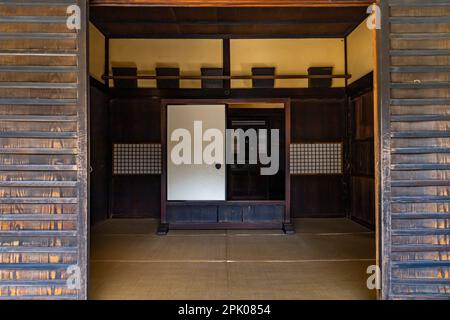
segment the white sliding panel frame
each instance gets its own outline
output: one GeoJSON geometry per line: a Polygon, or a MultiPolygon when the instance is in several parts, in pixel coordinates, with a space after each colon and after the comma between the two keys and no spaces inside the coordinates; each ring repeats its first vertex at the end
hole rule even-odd
{"type": "Polygon", "coordinates": [[[167,105],[167,201],[222,201],[226,200],[226,176],[225,153],[226,105],[167,105]],[[203,134],[209,129],[218,129],[222,134],[222,142],[220,142],[223,149],[221,161],[215,164],[206,164],[203,160],[203,150],[212,142],[208,141],[203,141],[203,134]],[[186,129],[190,134],[190,147],[191,159],[190,163],[175,164],[172,158],[172,151],[183,140],[178,138],[172,141],[172,135],[176,129],[186,129]],[[197,124],[197,129],[194,129],[194,122],[202,122],[200,131],[197,124]],[[194,152],[197,156],[196,164],[194,160],[194,152]],[[199,164],[199,157],[201,157],[201,163],[199,164]]]}

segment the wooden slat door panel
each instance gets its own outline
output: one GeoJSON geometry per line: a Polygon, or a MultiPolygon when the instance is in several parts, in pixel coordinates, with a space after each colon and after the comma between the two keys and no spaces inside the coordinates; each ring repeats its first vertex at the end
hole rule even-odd
{"type": "Polygon", "coordinates": [[[86,57],[86,0],[32,0],[28,1],[0,1],[0,299],[86,299],[87,239],[87,101],[86,84],[87,80],[86,57]],[[82,14],[82,29],[77,31],[67,29],[67,7],[74,4],[80,7],[82,14]],[[67,286],[68,270],[69,266],[78,266],[80,270],[80,286],[72,289],[67,286]]]}
{"type": "Polygon", "coordinates": [[[391,299],[424,298],[450,298],[450,98],[450,1],[436,0],[419,1],[415,0],[382,0],[382,26],[380,42],[381,115],[382,137],[381,147],[385,154],[382,159],[382,227],[383,297],[391,299]]]}

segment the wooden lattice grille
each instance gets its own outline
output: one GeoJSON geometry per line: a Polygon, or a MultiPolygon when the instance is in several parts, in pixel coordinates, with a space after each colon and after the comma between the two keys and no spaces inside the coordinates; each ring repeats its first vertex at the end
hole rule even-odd
{"type": "Polygon", "coordinates": [[[87,215],[86,194],[87,189],[86,106],[86,22],[85,17],[86,1],[49,0],[11,1],[0,1],[0,298],[39,299],[51,298],[64,299],[86,298],[86,220],[87,215]],[[82,15],[82,29],[78,31],[69,30],[66,24],[68,6],[75,4],[80,7],[82,15]],[[80,287],[70,288],[66,285],[68,266],[78,266],[80,270],[80,287]]]}
{"type": "Polygon", "coordinates": [[[290,173],[293,175],[341,175],[343,168],[343,156],[342,143],[296,143],[290,145],[290,173]]]}
{"type": "Polygon", "coordinates": [[[161,144],[154,144],[150,143],[148,144],[114,144],[113,149],[113,175],[161,175],[161,144]]]}

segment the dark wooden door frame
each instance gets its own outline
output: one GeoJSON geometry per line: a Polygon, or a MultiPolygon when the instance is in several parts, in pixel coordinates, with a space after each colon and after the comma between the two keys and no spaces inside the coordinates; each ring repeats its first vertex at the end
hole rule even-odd
{"type": "MultiPolygon", "coordinates": [[[[290,98],[244,99],[161,99],[161,156],[162,160],[161,175],[161,229],[157,232],[164,235],[167,230],[167,155],[167,106],[171,104],[198,104],[200,105],[215,104],[246,103],[279,103],[284,105],[285,139],[285,198],[283,202],[285,207],[284,223],[287,228],[291,228],[291,211],[290,172],[290,160],[291,126],[291,105],[290,98]]],[[[270,201],[245,201],[256,203],[269,203],[270,201]]],[[[272,201],[274,203],[280,203],[280,201],[272,201]]],[[[288,232],[292,230],[285,230],[288,232]]]]}

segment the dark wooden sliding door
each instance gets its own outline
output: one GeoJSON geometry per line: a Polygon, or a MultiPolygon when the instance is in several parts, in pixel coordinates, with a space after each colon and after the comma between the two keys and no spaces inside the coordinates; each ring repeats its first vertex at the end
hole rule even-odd
{"type": "Polygon", "coordinates": [[[329,99],[296,99],[292,101],[291,133],[292,139],[290,160],[292,165],[290,171],[292,202],[292,216],[296,218],[341,217],[345,217],[345,192],[343,159],[344,151],[346,111],[346,105],[345,94],[340,97],[329,99]]]}
{"type": "Polygon", "coordinates": [[[161,166],[161,160],[160,99],[139,98],[130,94],[130,98],[113,98],[109,104],[110,122],[109,135],[111,143],[112,165],[110,192],[110,218],[158,218],[160,214],[161,166]]]}
{"type": "Polygon", "coordinates": [[[381,178],[378,183],[381,208],[380,230],[381,234],[381,247],[380,256],[383,268],[383,299],[448,299],[450,295],[450,247],[450,133],[450,88],[448,84],[450,69],[448,63],[450,52],[450,20],[449,1],[435,0],[382,0],[381,29],[378,33],[379,39],[379,86],[381,90],[379,120],[379,149],[381,160],[381,178]]]}

